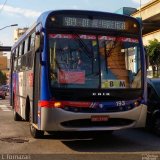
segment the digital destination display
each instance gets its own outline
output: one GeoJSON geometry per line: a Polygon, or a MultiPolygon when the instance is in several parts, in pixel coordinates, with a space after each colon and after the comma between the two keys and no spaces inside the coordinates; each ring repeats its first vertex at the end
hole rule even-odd
{"type": "Polygon", "coordinates": [[[126,30],[126,26],[125,21],[120,21],[100,19],[91,19],[87,18],[71,17],[63,17],[63,26],[68,27],[79,27],[90,28],[105,29],[122,30],[126,30]]]}

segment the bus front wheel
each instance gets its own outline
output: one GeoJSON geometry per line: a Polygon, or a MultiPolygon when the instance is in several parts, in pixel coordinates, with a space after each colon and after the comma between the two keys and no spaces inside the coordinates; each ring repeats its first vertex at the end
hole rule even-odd
{"type": "Polygon", "coordinates": [[[39,130],[34,127],[33,124],[30,124],[30,132],[33,138],[42,138],[44,135],[44,131],[39,130]]]}
{"type": "Polygon", "coordinates": [[[34,126],[31,120],[31,111],[29,111],[29,120],[30,128],[30,132],[33,138],[42,138],[44,135],[44,131],[39,130],[36,128],[34,126]]]}

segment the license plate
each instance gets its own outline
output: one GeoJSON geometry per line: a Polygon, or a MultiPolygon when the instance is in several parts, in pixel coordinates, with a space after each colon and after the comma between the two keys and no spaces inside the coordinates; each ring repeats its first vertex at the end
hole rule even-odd
{"type": "Polygon", "coordinates": [[[102,122],[107,121],[109,120],[109,116],[102,116],[96,115],[98,116],[91,116],[91,121],[94,122],[99,122],[104,121],[102,122]]]}

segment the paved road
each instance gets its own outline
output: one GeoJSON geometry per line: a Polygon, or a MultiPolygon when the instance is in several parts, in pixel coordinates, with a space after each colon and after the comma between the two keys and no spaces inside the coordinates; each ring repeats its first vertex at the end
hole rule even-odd
{"type": "Polygon", "coordinates": [[[17,159],[14,157],[16,153],[17,154],[28,156],[28,159],[50,159],[51,157],[54,159],[79,159],[89,159],[93,160],[100,159],[100,160],[107,159],[123,160],[127,159],[152,160],[160,160],[160,138],[151,133],[146,132],[144,129],[130,129],[116,132],[111,136],[104,139],[94,139],[92,136],[83,134],[78,135],[78,134],[52,135],[47,135],[42,139],[34,139],[30,136],[28,123],[23,121],[21,122],[14,122],[11,107],[9,107],[8,96],[6,100],[0,100],[0,159],[17,159]]]}

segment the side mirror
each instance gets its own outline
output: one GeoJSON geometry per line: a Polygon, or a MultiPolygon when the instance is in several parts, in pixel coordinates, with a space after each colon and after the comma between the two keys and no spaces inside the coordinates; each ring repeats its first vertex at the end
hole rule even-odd
{"type": "Polygon", "coordinates": [[[42,54],[44,46],[43,47],[44,41],[44,37],[42,33],[38,32],[37,34],[36,32],[35,43],[35,52],[39,52],[40,54],[40,64],[43,65],[44,65],[44,61],[42,59],[42,54]]]}

